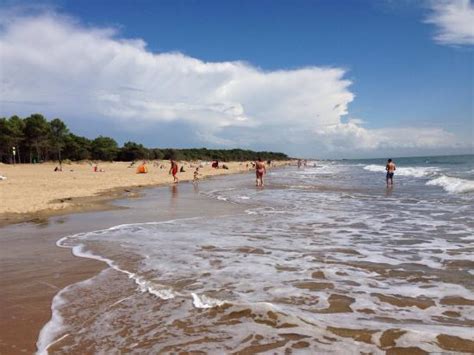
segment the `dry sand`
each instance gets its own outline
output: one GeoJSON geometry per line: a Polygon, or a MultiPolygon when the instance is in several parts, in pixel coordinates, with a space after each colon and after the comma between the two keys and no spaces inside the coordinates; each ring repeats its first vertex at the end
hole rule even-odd
{"type": "MultiPolygon", "coordinates": [[[[95,163],[89,162],[83,162],[68,164],[64,164],[61,172],[54,172],[55,163],[11,165],[0,164],[0,174],[8,179],[0,181],[0,225],[44,218],[53,215],[75,212],[83,210],[103,209],[106,201],[124,195],[133,195],[137,192],[130,189],[173,183],[172,176],[168,174],[170,165],[168,161],[154,161],[147,164],[148,174],[136,174],[137,163],[131,167],[129,162],[100,162],[97,168],[103,172],[93,172],[95,163]]],[[[229,169],[213,169],[208,162],[199,171],[201,179],[211,176],[245,172],[251,170],[251,164],[236,162],[226,163],[229,169]]],[[[199,163],[180,162],[179,167],[184,166],[185,172],[178,174],[180,181],[192,180],[195,168],[199,163]]],[[[274,166],[283,166],[290,162],[275,162],[274,166]]]]}

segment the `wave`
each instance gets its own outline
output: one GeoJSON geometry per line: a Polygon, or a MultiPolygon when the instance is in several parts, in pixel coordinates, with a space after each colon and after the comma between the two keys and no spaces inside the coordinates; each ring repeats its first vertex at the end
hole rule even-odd
{"type": "MultiPolygon", "coordinates": [[[[441,169],[434,167],[398,167],[396,170],[396,175],[403,176],[410,176],[419,178],[424,177],[429,177],[437,174],[441,169]]],[[[381,172],[385,173],[385,166],[372,164],[370,165],[364,166],[364,170],[375,172],[381,172]]]]}
{"type": "Polygon", "coordinates": [[[434,186],[438,186],[442,187],[446,191],[452,193],[465,193],[474,191],[474,180],[467,180],[459,178],[445,176],[443,175],[439,177],[434,179],[427,182],[426,185],[434,186]]]}
{"type": "Polygon", "coordinates": [[[220,300],[206,296],[207,295],[200,295],[200,296],[195,293],[191,293],[193,300],[193,304],[195,308],[199,308],[202,309],[218,307],[223,305],[228,302],[221,300],[220,300]]]}
{"type": "Polygon", "coordinates": [[[64,321],[58,309],[67,302],[63,299],[62,294],[68,290],[72,286],[68,286],[55,295],[52,302],[51,308],[52,314],[51,318],[43,327],[40,331],[36,344],[37,350],[36,355],[48,355],[48,349],[55,343],[59,341],[64,338],[67,334],[63,335],[60,339],[55,339],[60,332],[64,329],[64,321]]]}

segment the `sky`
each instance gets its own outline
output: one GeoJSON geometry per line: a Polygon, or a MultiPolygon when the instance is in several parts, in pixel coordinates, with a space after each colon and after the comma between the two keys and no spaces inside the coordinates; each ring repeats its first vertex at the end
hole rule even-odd
{"type": "Polygon", "coordinates": [[[92,138],[102,135],[111,136],[121,143],[132,140],[150,147],[177,147],[242,148],[281,151],[296,157],[319,158],[352,158],[474,153],[474,2],[469,0],[294,0],[223,1],[83,0],[32,1],[0,0],[0,116],[7,117],[16,114],[22,117],[38,112],[50,119],[60,117],[74,133],[92,138]]]}

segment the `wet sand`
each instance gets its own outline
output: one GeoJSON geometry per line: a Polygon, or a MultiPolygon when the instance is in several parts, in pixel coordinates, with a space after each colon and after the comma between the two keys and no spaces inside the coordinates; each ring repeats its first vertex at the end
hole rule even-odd
{"type": "MultiPolygon", "coordinates": [[[[59,230],[52,232],[56,227],[40,230],[41,226],[22,226],[11,234],[1,230],[2,246],[0,254],[1,275],[0,280],[1,287],[0,296],[1,301],[0,326],[0,354],[33,353],[36,349],[35,343],[40,329],[51,318],[51,300],[58,291],[70,284],[91,277],[104,267],[103,263],[73,257],[69,250],[57,248],[54,243],[62,234],[59,230]]],[[[78,225],[77,230],[82,229],[78,225]]],[[[71,231],[75,228],[67,229],[71,231]]]]}
{"type": "MultiPolygon", "coordinates": [[[[64,235],[106,228],[119,224],[164,220],[202,215],[207,212],[210,216],[226,213],[234,208],[242,208],[222,201],[212,200],[195,193],[191,184],[186,183],[176,186],[141,190],[142,198],[111,202],[112,210],[54,217],[40,223],[30,223],[0,228],[2,247],[0,251],[2,313],[0,319],[0,354],[33,353],[39,330],[51,316],[51,299],[58,291],[68,285],[93,276],[106,267],[103,263],[88,259],[71,257],[70,250],[55,247],[55,242],[64,235]]],[[[252,313],[249,309],[223,306],[209,311],[208,316],[212,318],[217,314],[220,328],[253,319],[257,323],[265,324],[275,329],[279,336],[272,343],[257,334],[249,339],[241,353],[255,353],[259,351],[280,350],[282,346],[305,350],[309,344],[305,336],[291,333],[292,324],[284,322],[271,312],[264,315],[252,313]]],[[[324,271],[314,269],[309,278],[294,283],[296,288],[313,292],[324,291],[329,293],[328,306],[313,312],[322,316],[329,314],[335,317],[357,311],[372,317],[374,310],[354,309],[354,298],[333,292],[335,285],[324,271]]],[[[362,346],[373,342],[374,330],[355,325],[330,326],[325,329],[333,334],[328,338],[341,337],[362,346]]],[[[396,341],[406,333],[396,325],[382,333],[378,347],[390,354],[422,354],[427,352],[415,346],[396,346],[396,341]]],[[[399,295],[394,291],[372,295],[382,303],[399,308],[430,309],[434,305],[430,299],[422,297],[408,297],[399,295]]],[[[435,340],[438,346],[446,351],[472,352],[474,348],[473,340],[440,333],[435,340]]],[[[387,265],[369,265],[366,270],[382,275],[395,273],[399,276],[414,277],[418,275],[410,271],[401,272],[387,265]]],[[[266,254],[265,249],[247,245],[233,251],[246,256],[266,254]]],[[[472,305],[472,300],[461,297],[446,297],[441,300],[442,305],[472,305]]],[[[445,313],[447,325],[461,324],[457,319],[460,315],[455,312],[445,313]]],[[[357,250],[347,248],[331,248],[332,252],[356,256],[357,250]]],[[[291,266],[282,264],[274,266],[278,272],[299,271],[291,266]]],[[[198,346],[212,346],[214,339],[203,336],[198,346]]],[[[177,330],[192,329],[192,323],[175,323],[177,330]]],[[[214,252],[219,248],[207,243],[202,249],[207,252],[214,252]]],[[[279,303],[299,304],[297,299],[279,299],[279,303]]],[[[54,344],[50,349],[59,351],[62,345],[69,343],[67,339],[61,344],[54,344]]],[[[216,179],[205,183],[213,187],[225,179],[216,179]]],[[[151,304],[156,306],[156,299],[144,293],[143,299],[151,299],[151,304]]],[[[111,288],[113,297],[119,297],[119,288],[111,288]]],[[[364,267],[359,263],[347,263],[348,267],[364,267]]],[[[226,181],[239,178],[235,176],[225,178],[226,181]]],[[[179,351],[179,346],[166,350],[179,351]]],[[[162,324],[154,317],[153,324],[162,324]]],[[[348,278],[349,286],[356,283],[348,278]]],[[[170,336],[176,335],[171,328],[170,336]]],[[[250,185],[253,177],[248,175],[250,185]]],[[[164,322],[167,314],[162,314],[164,322]]],[[[175,285],[178,290],[182,285],[175,285]]]]}
{"type": "MultiPolygon", "coordinates": [[[[123,199],[110,202],[107,210],[86,212],[49,217],[45,214],[44,219],[39,219],[33,222],[8,225],[0,228],[0,286],[0,354],[32,353],[36,351],[36,343],[40,330],[51,317],[51,301],[58,291],[69,285],[94,276],[108,266],[104,263],[94,260],[74,257],[69,249],[59,248],[55,244],[62,236],[105,228],[119,224],[145,222],[197,215],[203,213],[199,204],[200,197],[193,192],[192,184],[184,183],[176,186],[140,190],[141,199],[123,199]]],[[[207,213],[218,214],[225,210],[219,201],[212,201],[212,205],[206,207],[207,213]]]]}
{"type": "MultiPolygon", "coordinates": [[[[166,185],[172,184],[173,179],[169,173],[169,161],[154,161],[147,164],[148,174],[136,174],[138,163],[131,166],[131,162],[101,162],[97,164],[99,172],[93,172],[95,164],[91,162],[83,162],[64,164],[61,172],[55,172],[56,163],[10,165],[0,164],[0,175],[6,176],[7,180],[0,181],[0,194],[2,203],[0,205],[0,225],[30,221],[41,221],[51,216],[94,210],[102,210],[110,208],[109,201],[123,196],[128,197],[136,197],[139,193],[139,189],[144,187],[166,185]]],[[[228,162],[224,163],[229,169],[213,169],[209,163],[204,162],[199,170],[199,178],[204,179],[208,177],[248,172],[251,168],[251,164],[247,162],[228,162]]],[[[179,166],[184,168],[186,172],[179,172],[178,177],[182,182],[192,180],[194,171],[201,163],[197,162],[179,162],[179,166]]],[[[290,161],[272,162],[275,167],[287,165],[290,161]]]]}
{"type": "Polygon", "coordinates": [[[0,316],[0,354],[33,353],[36,349],[35,343],[40,329],[51,318],[51,300],[58,291],[68,285],[93,276],[104,267],[103,263],[96,261],[73,257],[69,250],[56,247],[55,243],[62,235],[81,231],[87,227],[81,222],[70,222],[68,217],[54,219],[54,221],[36,224],[23,224],[0,229],[1,240],[0,259],[0,285],[1,312],[0,316]]]}

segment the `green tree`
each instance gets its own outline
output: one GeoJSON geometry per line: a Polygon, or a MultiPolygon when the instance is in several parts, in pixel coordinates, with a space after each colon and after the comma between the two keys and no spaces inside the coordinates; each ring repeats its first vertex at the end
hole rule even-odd
{"type": "Polygon", "coordinates": [[[118,156],[118,160],[125,161],[132,161],[140,159],[144,159],[149,157],[149,153],[148,149],[143,146],[142,144],[138,144],[134,142],[126,142],[122,148],[120,150],[118,156]]]}
{"type": "Polygon", "coordinates": [[[0,161],[9,162],[10,160],[10,151],[12,144],[12,133],[8,124],[8,122],[6,118],[0,118],[0,161]]]}
{"type": "Polygon", "coordinates": [[[65,145],[63,150],[63,154],[64,158],[76,161],[81,160],[91,159],[92,155],[91,154],[91,146],[92,142],[88,139],[84,137],[74,135],[71,133],[65,137],[65,145]]]}
{"type": "Polygon", "coordinates": [[[55,148],[58,155],[58,159],[60,166],[62,163],[61,152],[65,144],[66,137],[70,133],[65,123],[59,118],[56,118],[49,122],[50,130],[50,138],[51,142],[55,148]]]}
{"type": "Polygon", "coordinates": [[[116,159],[118,151],[118,147],[117,142],[113,139],[109,137],[100,136],[93,140],[91,146],[92,158],[98,160],[111,161],[116,159]]]}
{"type": "Polygon", "coordinates": [[[16,148],[18,163],[22,163],[22,147],[24,143],[25,137],[24,131],[25,129],[25,122],[26,121],[15,115],[8,119],[8,124],[11,134],[12,141],[11,142],[12,146],[16,148]]]}
{"type": "Polygon", "coordinates": [[[172,159],[174,160],[182,158],[178,155],[178,154],[177,150],[173,149],[166,148],[168,149],[164,149],[163,153],[163,159],[166,160],[172,159]]]}
{"type": "Polygon", "coordinates": [[[40,114],[33,114],[25,119],[25,135],[26,141],[29,147],[30,153],[30,164],[33,160],[32,148],[35,147],[37,160],[40,161],[41,159],[41,150],[47,143],[47,139],[49,135],[50,129],[49,125],[46,119],[40,114]]]}
{"type": "Polygon", "coordinates": [[[112,138],[100,136],[92,141],[84,137],[80,137],[70,133],[63,121],[57,118],[49,122],[40,114],[34,114],[24,119],[14,115],[8,119],[0,117],[0,161],[11,162],[12,146],[16,147],[18,160],[27,161],[25,152],[28,152],[31,163],[35,152],[37,161],[48,158],[48,153],[54,151],[60,161],[64,158],[75,160],[91,159],[112,160],[116,159],[129,161],[146,158],[157,159],[200,160],[206,160],[217,159],[221,161],[236,161],[253,160],[260,156],[263,160],[284,160],[289,158],[286,154],[265,151],[257,152],[249,150],[235,149],[231,150],[198,148],[183,149],[159,148],[149,149],[140,144],[133,142],[127,142],[120,150],[116,142],[112,138]]]}
{"type": "Polygon", "coordinates": [[[151,149],[151,154],[150,158],[152,159],[161,160],[164,158],[164,154],[162,150],[157,148],[153,149],[151,149]]]}

